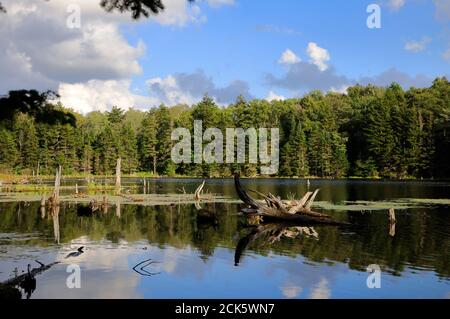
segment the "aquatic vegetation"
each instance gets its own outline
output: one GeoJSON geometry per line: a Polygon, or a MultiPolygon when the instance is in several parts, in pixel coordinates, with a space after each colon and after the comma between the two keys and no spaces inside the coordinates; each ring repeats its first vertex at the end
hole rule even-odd
{"type": "Polygon", "coordinates": [[[369,211],[386,210],[392,208],[396,210],[403,210],[413,208],[421,208],[433,206],[450,206],[450,199],[429,199],[407,198],[402,199],[398,199],[381,201],[366,201],[362,200],[354,201],[344,201],[337,203],[333,203],[325,201],[319,201],[315,202],[312,206],[318,208],[326,210],[343,211],[369,211]]]}

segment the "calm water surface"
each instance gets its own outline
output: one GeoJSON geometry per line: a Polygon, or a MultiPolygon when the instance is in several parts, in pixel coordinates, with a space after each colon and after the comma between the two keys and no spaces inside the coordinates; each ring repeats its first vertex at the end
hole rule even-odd
{"type": "MultiPolygon", "coordinates": [[[[80,206],[66,204],[62,206],[58,215],[41,214],[38,203],[15,202],[11,203],[0,203],[0,282],[21,274],[30,262],[32,269],[39,266],[34,260],[47,264],[59,262],[36,277],[36,287],[29,298],[450,298],[450,207],[436,206],[398,211],[395,235],[390,237],[386,211],[364,212],[326,212],[338,219],[352,221],[350,226],[279,227],[271,225],[259,228],[249,227],[245,218],[239,215],[239,206],[235,204],[202,204],[200,210],[193,205],[158,207],[145,207],[133,205],[111,206],[107,212],[85,217],[80,206]],[[365,270],[370,263],[381,266],[381,289],[369,289],[366,283],[369,273],[365,270]],[[67,289],[67,265],[78,264],[81,270],[81,289],[67,289]],[[75,257],[65,257],[82,245],[85,252],[75,257]]],[[[347,200],[386,200],[402,198],[450,198],[450,184],[443,182],[386,182],[313,180],[310,187],[321,189],[317,200],[337,203],[347,200]]],[[[270,192],[284,197],[299,196],[308,190],[304,180],[258,180],[243,180],[244,186],[265,193],[270,192]]],[[[200,182],[194,179],[162,179],[150,181],[150,191],[156,193],[193,192],[200,182]]],[[[206,188],[209,192],[236,197],[232,180],[208,180],[206,188]]],[[[137,179],[124,180],[125,187],[142,183],[137,179]]],[[[62,184],[74,184],[73,179],[62,184]]]]}

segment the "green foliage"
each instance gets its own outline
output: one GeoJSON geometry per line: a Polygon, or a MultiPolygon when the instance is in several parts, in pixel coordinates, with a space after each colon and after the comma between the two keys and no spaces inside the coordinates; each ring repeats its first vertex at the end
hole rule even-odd
{"type": "MultiPolygon", "coordinates": [[[[348,88],[347,94],[312,92],[299,99],[289,99],[284,101],[246,100],[239,96],[235,103],[227,107],[219,107],[213,99],[207,95],[195,106],[178,105],[171,107],[162,106],[143,112],[132,109],[126,111],[114,106],[110,112],[92,112],[86,115],[74,114],[59,105],[51,105],[46,100],[49,93],[40,94],[35,91],[15,91],[0,100],[3,107],[0,120],[0,170],[8,172],[30,173],[39,169],[40,174],[53,174],[56,165],[62,165],[65,174],[95,174],[106,175],[114,173],[117,157],[121,156],[123,171],[127,174],[145,173],[154,175],[214,177],[219,176],[230,176],[232,172],[237,171],[246,176],[257,176],[261,171],[261,163],[174,164],[171,159],[171,150],[174,143],[171,139],[172,130],[177,127],[187,128],[193,137],[193,120],[202,120],[203,134],[207,128],[219,128],[226,140],[226,128],[280,128],[280,164],[278,176],[296,177],[313,176],[331,178],[350,176],[354,177],[411,178],[450,177],[450,82],[445,78],[437,78],[429,88],[403,90],[396,82],[386,88],[358,85],[348,88]],[[44,115],[55,114],[54,120],[44,115]],[[77,119],[73,124],[69,119],[77,119]]],[[[203,147],[210,142],[203,139],[203,147]]]]}

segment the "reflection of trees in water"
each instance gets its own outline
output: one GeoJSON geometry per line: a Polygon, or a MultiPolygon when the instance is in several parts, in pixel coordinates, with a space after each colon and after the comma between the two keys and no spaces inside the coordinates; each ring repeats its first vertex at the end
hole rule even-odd
{"type": "MultiPolygon", "coordinates": [[[[367,265],[374,263],[386,266],[397,273],[401,273],[406,262],[416,267],[434,268],[441,276],[450,277],[450,254],[448,248],[450,244],[448,233],[449,222],[447,213],[442,209],[427,210],[411,210],[398,212],[395,237],[390,237],[388,231],[389,227],[385,212],[360,215],[352,213],[352,226],[338,227],[319,226],[314,228],[320,236],[318,240],[307,236],[292,238],[283,235],[278,242],[260,244],[256,241],[247,248],[263,254],[270,250],[296,255],[300,254],[311,260],[318,262],[326,260],[341,262],[349,260],[349,268],[364,270],[367,265]]],[[[64,243],[83,236],[88,236],[94,241],[106,238],[114,242],[125,240],[131,242],[146,239],[151,243],[159,245],[168,245],[179,248],[190,246],[196,247],[204,258],[213,255],[217,247],[228,247],[234,250],[239,239],[247,235],[249,231],[244,225],[245,220],[238,216],[236,206],[220,204],[202,206],[204,212],[197,210],[194,206],[156,207],[147,207],[131,205],[121,205],[119,219],[117,213],[95,214],[89,217],[78,217],[76,207],[62,207],[59,217],[60,242],[64,243]],[[214,212],[211,216],[208,211],[214,212]]],[[[12,243],[18,245],[50,245],[53,241],[48,241],[56,234],[53,218],[42,220],[39,211],[39,203],[33,203],[28,207],[18,203],[3,203],[2,208],[2,217],[0,221],[0,232],[41,233],[41,237],[12,243]]]]}

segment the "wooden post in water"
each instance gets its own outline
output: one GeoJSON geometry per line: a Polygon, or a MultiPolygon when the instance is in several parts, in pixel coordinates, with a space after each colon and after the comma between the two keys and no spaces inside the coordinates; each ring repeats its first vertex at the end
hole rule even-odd
{"type": "Polygon", "coordinates": [[[78,185],[76,182],[75,189],[75,193],[78,194],[79,193],[78,190],[78,185]]]}
{"type": "Polygon", "coordinates": [[[143,183],[143,191],[145,195],[146,193],[146,180],[144,176],[143,183]]]}
{"type": "Polygon", "coordinates": [[[117,160],[116,169],[116,182],[115,187],[116,185],[116,194],[120,194],[121,192],[121,160],[120,156],[117,160]]]}

